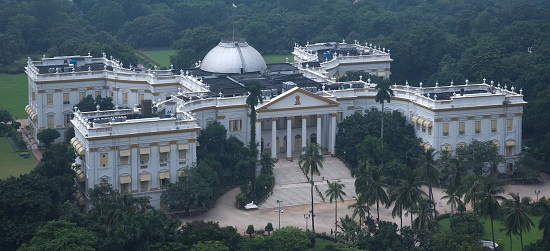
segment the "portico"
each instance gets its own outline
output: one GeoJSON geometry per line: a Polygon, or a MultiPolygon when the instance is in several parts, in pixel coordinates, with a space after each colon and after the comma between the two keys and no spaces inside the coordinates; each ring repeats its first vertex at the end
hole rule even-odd
{"type": "Polygon", "coordinates": [[[336,134],[336,116],[338,109],[338,103],[332,99],[314,94],[305,90],[295,87],[263,104],[256,109],[257,113],[256,128],[256,138],[258,141],[258,152],[269,151],[272,157],[277,158],[277,153],[284,153],[287,160],[292,160],[292,152],[300,152],[309,143],[317,143],[330,154],[334,154],[334,149],[336,134]]]}

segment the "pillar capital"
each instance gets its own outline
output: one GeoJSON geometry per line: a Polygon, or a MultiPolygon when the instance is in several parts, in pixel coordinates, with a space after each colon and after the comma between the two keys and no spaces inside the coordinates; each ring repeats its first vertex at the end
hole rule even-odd
{"type": "Polygon", "coordinates": [[[302,115],[301,118],[303,119],[307,119],[308,115],[302,115]]]}
{"type": "Polygon", "coordinates": [[[256,119],[256,122],[262,122],[264,120],[260,118],[261,119],[256,119]]]}
{"type": "Polygon", "coordinates": [[[277,117],[273,117],[272,120],[273,121],[279,120],[278,119],[277,117]]]}
{"type": "Polygon", "coordinates": [[[318,118],[322,118],[323,114],[317,114],[316,117],[318,118]]]}
{"type": "Polygon", "coordinates": [[[295,117],[292,116],[289,116],[288,115],[287,120],[291,120],[295,117]]]}
{"type": "Polygon", "coordinates": [[[331,113],[330,116],[332,117],[336,117],[337,115],[337,113],[331,113]]]}
{"type": "Polygon", "coordinates": [[[196,138],[193,138],[188,140],[190,143],[194,143],[198,140],[196,138]]]}

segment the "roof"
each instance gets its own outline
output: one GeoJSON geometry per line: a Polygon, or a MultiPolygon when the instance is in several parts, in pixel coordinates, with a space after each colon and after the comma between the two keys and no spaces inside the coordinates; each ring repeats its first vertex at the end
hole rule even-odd
{"type": "Polygon", "coordinates": [[[267,67],[265,61],[259,52],[251,46],[243,39],[231,38],[233,39],[224,39],[215,47],[209,51],[202,61],[200,68],[201,70],[213,73],[224,73],[228,74],[233,73],[244,73],[264,71],[267,67]]]}

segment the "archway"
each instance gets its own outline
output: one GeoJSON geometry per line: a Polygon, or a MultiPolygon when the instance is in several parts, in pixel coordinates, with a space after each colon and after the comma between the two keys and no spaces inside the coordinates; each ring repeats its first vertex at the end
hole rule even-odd
{"type": "Polygon", "coordinates": [[[302,146],[302,139],[301,135],[296,135],[295,138],[295,143],[294,148],[295,152],[301,152],[302,146]]]}

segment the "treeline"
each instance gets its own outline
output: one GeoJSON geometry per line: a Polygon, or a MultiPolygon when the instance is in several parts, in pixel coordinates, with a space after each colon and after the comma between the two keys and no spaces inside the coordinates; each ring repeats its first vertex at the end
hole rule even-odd
{"type": "Polygon", "coordinates": [[[549,103],[546,97],[550,90],[547,84],[550,78],[550,2],[545,0],[415,0],[411,1],[363,0],[300,1],[282,0],[264,1],[242,0],[200,0],[196,1],[174,0],[0,0],[0,71],[21,72],[24,65],[23,55],[85,55],[89,52],[96,56],[104,52],[119,59],[126,65],[140,63],[133,49],[172,47],[178,52],[170,59],[175,68],[186,68],[198,61],[223,37],[236,36],[243,37],[263,54],[288,53],[295,43],[338,41],[369,43],[392,50],[392,82],[403,83],[407,80],[415,87],[422,81],[425,86],[433,86],[437,80],[442,86],[451,82],[462,83],[468,78],[471,82],[482,82],[484,78],[517,91],[522,90],[528,105],[525,114],[524,132],[533,154],[547,162],[550,158],[550,133],[546,126],[550,121],[550,114],[540,113],[549,103]],[[23,61],[15,65],[16,60],[23,61]]]}

